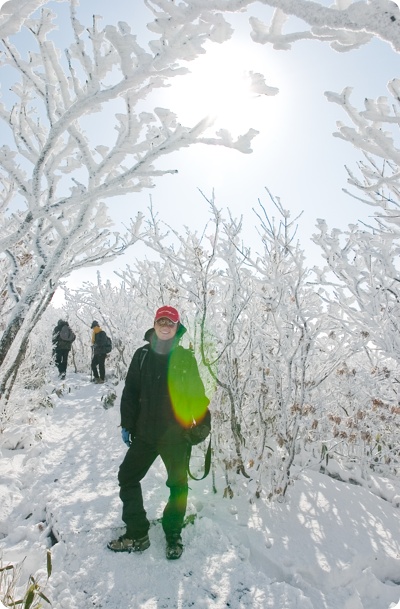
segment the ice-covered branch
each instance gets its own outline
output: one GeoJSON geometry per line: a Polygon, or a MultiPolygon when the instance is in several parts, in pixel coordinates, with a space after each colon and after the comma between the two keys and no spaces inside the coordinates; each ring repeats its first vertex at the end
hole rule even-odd
{"type": "MultiPolygon", "coordinates": [[[[24,21],[36,10],[41,6],[47,2],[47,0],[7,0],[0,8],[0,38],[4,38],[12,35],[19,31],[23,25],[24,21]]],[[[56,0],[60,2],[65,0],[56,0]]]]}
{"type": "Polygon", "coordinates": [[[369,42],[373,37],[377,37],[391,44],[395,51],[400,52],[400,10],[397,4],[389,0],[367,0],[363,1],[337,0],[332,6],[328,7],[318,2],[307,0],[263,0],[263,4],[276,8],[270,27],[266,25],[260,20],[252,17],[250,21],[253,29],[252,36],[254,41],[262,44],[271,43],[278,49],[289,49],[294,42],[304,39],[327,41],[337,51],[349,51],[369,42]],[[288,16],[296,17],[304,22],[310,29],[286,34],[282,31],[288,16]]]}
{"type": "Polygon", "coordinates": [[[339,105],[346,113],[352,123],[352,127],[341,122],[337,122],[338,130],[334,135],[350,143],[362,152],[365,160],[358,165],[361,176],[356,176],[355,172],[348,169],[349,178],[348,183],[359,190],[361,199],[369,204],[382,209],[380,216],[389,220],[393,214],[391,210],[395,210],[397,216],[400,191],[400,143],[398,137],[400,122],[400,110],[399,97],[400,83],[399,79],[393,79],[388,86],[392,99],[382,96],[376,100],[366,99],[364,103],[365,109],[360,111],[351,104],[350,99],[351,89],[347,88],[340,94],[328,92],[326,94],[328,100],[339,105]]]}

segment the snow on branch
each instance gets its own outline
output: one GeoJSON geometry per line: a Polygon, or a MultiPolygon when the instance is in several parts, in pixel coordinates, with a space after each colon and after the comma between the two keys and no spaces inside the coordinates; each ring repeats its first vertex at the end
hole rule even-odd
{"type": "MultiPolygon", "coordinates": [[[[20,30],[26,18],[27,18],[38,8],[47,2],[47,0],[7,0],[0,8],[0,39],[14,34],[20,30]]],[[[64,0],[56,0],[59,1],[66,1],[64,0]]]]}
{"type": "Polygon", "coordinates": [[[329,8],[320,3],[307,0],[263,0],[263,4],[276,8],[270,26],[265,25],[262,21],[256,18],[251,18],[250,22],[253,29],[251,38],[256,42],[263,44],[270,43],[277,49],[290,49],[292,44],[299,40],[317,40],[329,42],[332,48],[340,52],[355,49],[369,42],[373,37],[377,37],[389,43],[398,53],[400,49],[400,10],[397,4],[389,0],[370,0],[362,1],[338,0],[329,8]],[[283,28],[289,16],[297,17],[308,26],[307,30],[284,33],[283,28]]]}
{"type": "Polygon", "coordinates": [[[341,120],[337,124],[338,130],[334,135],[350,143],[364,153],[365,161],[359,163],[360,177],[356,177],[354,172],[349,170],[349,184],[356,187],[362,194],[364,202],[372,205],[381,207],[384,217],[390,218],[390,208],[394,206],[396,215],[400,191],[400,144],[398,136],[398,129],[400,125],[399,79],[393,79],[388,85],[388,89],[393,99],[381,95],[377,100],[365,99],[364,104],[365,109],[360,111],[350,103],[351,88],[345,88],[341,94],[329,92],[325,94],[328,100],[339,105],[346,113],[353,126],[344,124],[341,120]]]}

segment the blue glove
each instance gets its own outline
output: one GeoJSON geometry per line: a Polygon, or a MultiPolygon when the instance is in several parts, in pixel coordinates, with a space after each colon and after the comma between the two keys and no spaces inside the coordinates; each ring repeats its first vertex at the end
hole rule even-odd
{"type": "Polygon", "coordinates": [[[130,447],[131,443],[130,433],[127,429],[123,428],[121,430],[121,434],[123,442],[129,447],[130,447]]]}

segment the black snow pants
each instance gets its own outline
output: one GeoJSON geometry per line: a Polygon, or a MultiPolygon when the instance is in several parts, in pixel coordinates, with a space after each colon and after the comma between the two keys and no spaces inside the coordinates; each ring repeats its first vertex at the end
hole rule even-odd
{"type": "Polygon", "coordinates": [[[120,467],[118,477],[120,488],[120,497],[123,503],[122,520],[126,523],[128,536],[136,540],[147,534],[150,524],[144,508],[141,484],[140,483],[158,456],[160,456],[167,470],[167,479],[166,484],[169,489],[169,499],[163,511],[162,525],[167,539],[171,536],[181,533],[186,510],[188,491],[187,462],[188,444],[183,440],[173,443],[149,443],[139,438],[135,438],[127,452],[125,458],[120,467]]]}
{"type": "Polygon", "coordinates": [[[67,367],[69,351],[68,349],[60,349],[56,348],[55,353],[55,363],[58,369],[60,375],[65,375],[67,367]]]}

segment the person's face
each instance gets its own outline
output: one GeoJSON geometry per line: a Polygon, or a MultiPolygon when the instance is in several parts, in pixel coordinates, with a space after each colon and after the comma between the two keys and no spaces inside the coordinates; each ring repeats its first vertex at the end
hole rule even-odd
{"type": "Polygon", "coordinates": [[[168,340],[174,337],[177,332],[178,324],[173,322],[167,318],[164,317],[156,321],[154,325],[156,335],[158,339],[163,340],[168,340]]]}

